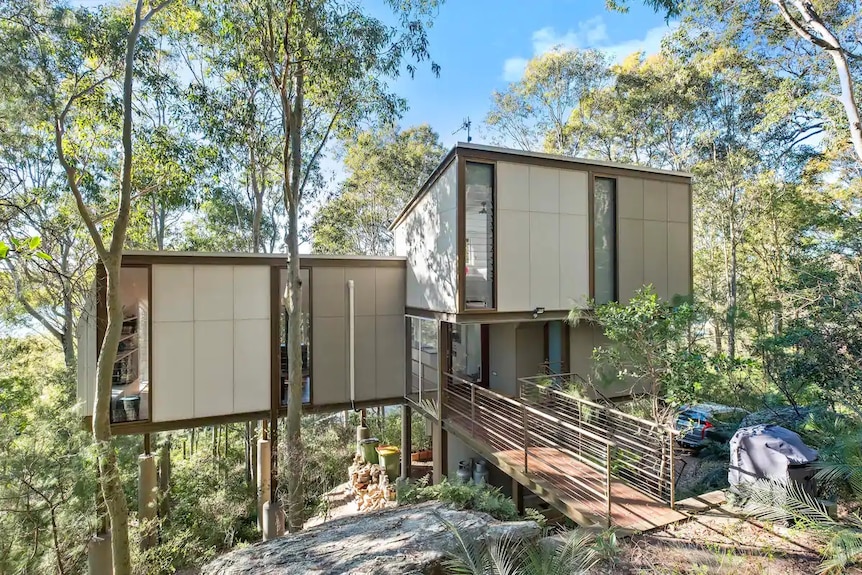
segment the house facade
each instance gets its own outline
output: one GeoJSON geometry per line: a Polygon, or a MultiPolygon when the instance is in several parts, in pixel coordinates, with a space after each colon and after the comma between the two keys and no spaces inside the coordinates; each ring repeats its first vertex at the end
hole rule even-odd
{"type": "MultiPolygon", "coordinates": [[[[418,409],[433,428],[435,479],[455,473],[459,461],[487,456],[458,425],[446,425],[453,392],[468,392],[471,412],[460,416],[476,421],[476,394],[493,394],[500,402],[523,393],[521,380],[541,374],[574,374],[588,380],[592,374],[592,351],[604,338],[589,318],[592,302],[626,301],[641,287],[650,283],[663,299],[692,293],[691,179],[689,174],[460,143],[452,149],[391,225],[397,255],[391,257],[301,255],[303,282],[303,402],[307,411],[332,411],[402,403],[406,415],[418,409]],[[572,310],[583,312],[581,322],[565,321],[572,310]]],[[[121,284],[125,320],[113,381],[112,426],[115,433],[146,433],[227,422],[265,419],[273,408],[284,409],[286,398],[285,317],[281,305],[286,279],[285,255],[162,253],[131,253],[124,256],[121,284]]],[[[80,323],[79,395],[83,418],[91,417],[96,358],[104,327],[104,277],[99,273],[97,296],[80,323]]],[[[603,388],[592,392],[611,398],[628,390],[603,388]]],[[[404,444],[410,445],[409,426],[405,426],[404,444]]]]}

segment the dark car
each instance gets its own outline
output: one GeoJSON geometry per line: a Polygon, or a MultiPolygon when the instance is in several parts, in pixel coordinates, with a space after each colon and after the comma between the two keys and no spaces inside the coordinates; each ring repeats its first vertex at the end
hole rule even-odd
{"type": "Polygon", "coordinates": [[[726,442],[730,439],[738,426],[739,421],[749,412],[741,408],[711,403],[704,403],[684,407],[677,417],[676,428],[680,433],[678,442],[685,447],[701,447],[707,439],[715,441],[726,442]]]}

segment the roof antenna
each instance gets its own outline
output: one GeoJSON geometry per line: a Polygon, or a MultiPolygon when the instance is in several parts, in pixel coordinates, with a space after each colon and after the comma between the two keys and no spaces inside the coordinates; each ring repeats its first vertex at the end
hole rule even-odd
{"type": "Polygon", "coordinates": [[[464,119],[461,125],[457,130],[452,133],[453,135],[458,133],[462,131],[462,130],[466,130],[467,136],[467,143],[470,143],[472,140],[470,133],[472,123],[469,116],[465,119],[464,119]]]}

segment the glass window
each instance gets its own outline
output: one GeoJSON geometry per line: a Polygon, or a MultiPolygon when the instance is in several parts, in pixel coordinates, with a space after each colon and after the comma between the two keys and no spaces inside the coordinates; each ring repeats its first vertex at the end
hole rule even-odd
{"type": "Polygon", "coordinates": [[[413,317],[408,317],[411,334],[411,378],[407,396],[419,405],[424,400],[436,400],[439,379],[438,374],[438,325],[437,320],[413,317]]]}
{"type": "MultiPolygon", "coordinates": [[[[302,284],[302,333],[301,346],[302,376],[303,382],[302,399],[303,405],[311,402],[310,376],[311,350],[311,344],[310,285],[309,269],[304,268],[299,271],[302,284]]],[[[282,405],[287,405],[289,395],[287,345],[287,313],[282,306],[281,320],[280,363],[281,401],[282,405]]],[[[281,274],[281,288],[279,293],[283,294],[287,284],[287,269],[282,269],[281,274]]]]}
{"type": "Polygon", "coordinates": [[[595,178],[593,198],[594,268],[594,298],[597,305],[607,303],[616,299],[616,181],[608,178],[595,178]]]}
{"type": "Polygon", "coordinates": [[[467,162],[466,168],[465,229],[465,305],[467,309],[494,308],[494,270],[493,251],[494,241],[493,234],[494,212],[493,197],[494,165],[467,162]]]}
{"type": "Polygon", "coordinates": [[[149,347],[149,285],[150,269],[146,267],[122,267],[120,274],[120,285],[123,320],[121,334],[117,349],[117,356],[112,375],[111,423],[118,423],[150,420],[149,347]]]}
{"type": "Polygon", "coordinates": [[[483,382],[482,363],[482,341],[481,332],[483,327],[479,324],[452,324],[450,332],[451,365],[450,367],[452,375],[476,383],[483,382]]]}

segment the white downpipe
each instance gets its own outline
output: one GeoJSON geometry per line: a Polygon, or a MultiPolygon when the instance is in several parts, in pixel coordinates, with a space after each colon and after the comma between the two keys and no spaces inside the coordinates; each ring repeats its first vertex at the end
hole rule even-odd
{"type": "Polygon", "coordinates": [[[348,323],[349,327],[348,342],[348,353],[349,359],[348,368],[351,408],[355,410],[355,315],[355,286],[353,280],[348,280],[347,284],[348,288],[348,323]]]}

